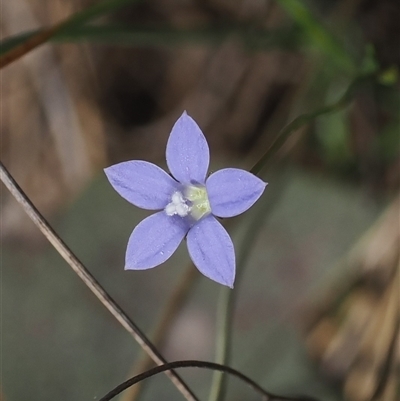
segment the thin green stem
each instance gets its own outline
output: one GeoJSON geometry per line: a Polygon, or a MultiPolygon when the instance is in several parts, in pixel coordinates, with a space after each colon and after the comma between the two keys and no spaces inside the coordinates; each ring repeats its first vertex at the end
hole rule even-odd
{"type": "MultiPolygon", "coordinates": [[[[224,365],[229,364],[231,351],[233,315],[236,297],[238,290],[244,271],[257,237],[273,205],[278,197],[280,192],[280,187],[276,187],[276,191],[274,196],[263,199],[258,210],[254,211],[254,215],[249,224],[242,243],[240,249],[237,266],[237,272],[235,280],[235,290],[233,291],[225,287],[221,288],[218,304],[217,313],[217,329],[216,352],[215,362],[224,365]]],[[[223,372],[215,371],[209,397],[209,401],[223,401],[226,391],[226,376],[223,372]]]]}
{"type": "MultiPolygon", "coordinates": [[[[232,322],[233,324],[234,299],[234,295],[237,292],[225,287],[220,290],[217,310],[216,327],[217,331],[216,342],[216,349],[215,362],[221,364],[228,364],[230,361],[232,322]]],[[[209,397],[209,401],[218,401],[224,398],[226,391],[226,375],[220,371],[215,371],[213,375],[212,383],[209,397]]],[[[238,282],[238,278],[236,275],[235,284],[235,289],[237,289],[238,282]]]]}
{"type": "Polygon", "coordinates": [[[372,74],[367,76],[362,76],[358,77],[353,81],[340,99],[336,102],[328,106],[323,107],[313,112],[304,114],[296,118],[281,130],[271,145],[255,165],[249,171],[258,176],[263,169],[275,154],[283,145],[290,136],[298,129],[308,124],[319,116],[339,111],[349,105],[353,98],[354,93],[362,83],[369,81],[373,78],[372,74]]]}

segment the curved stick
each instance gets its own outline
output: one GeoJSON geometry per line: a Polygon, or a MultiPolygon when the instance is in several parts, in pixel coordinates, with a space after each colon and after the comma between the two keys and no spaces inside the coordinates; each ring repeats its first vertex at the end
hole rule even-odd
{"type": "Polygon", "coordinates": [[[276,395],[268,392],[255,382],[242,373],[228,366],[206,361],[192,360],[185,360],[181,361],[176,361],[157,366],[145,372],[131,378],[116,387],[98,401],[108,401],[110,400],[128,388],[143,380],[163,372],[179,368],[192,367],[216,370],[228,373],[238,378],[246,383],[254,390],[262,396],[262,400],[267,401],[318,401],[309,397],[288,397],[276,395]]]}

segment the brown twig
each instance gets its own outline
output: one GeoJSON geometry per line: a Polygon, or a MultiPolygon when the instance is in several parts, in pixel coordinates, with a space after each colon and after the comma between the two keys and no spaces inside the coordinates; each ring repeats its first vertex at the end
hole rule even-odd
{"type": "Polygon", "coordinates": [[[62,30],[76,24],[81,24],[86,22],[92,18],[97,17],[116,8],[116,6],[121,7],[127,4],[131,4],[136,0],[103,0],[79,12],[72,15],[55,25],[46,29],[43,29],[36,33],[19,45],[2,56],[0,58],[0,70],[18,59],[37,47],[47,42],[49,39],[53,37],[62,30]]]}
{"type": "Polygon", "coordinates": [[[65,21],[47,29],[42,30],[34,35],[30,38],[20,45],[9,51],[4,55],[0,57],[0,70],[23,56],[35,48],[47,42],[51,38],[60,30],[64,27],[65,21]]]}
{"type": "MultiPolygon", "coordinates": [[[[3,164],[0,161],[0,178],[20,205],[43,234],[74,271],[101,302],[111,313],[124,328],[128,331],[141,347],[151,358],[157,365],[164,365],[166,361],[147,337],[111,297],[56,233],[19,186],[3,164]]],[[[172,370],[165,372],[177,388],[188,401],[198,401],[197,398],[183,381],[177,373],[172,370]]]]}

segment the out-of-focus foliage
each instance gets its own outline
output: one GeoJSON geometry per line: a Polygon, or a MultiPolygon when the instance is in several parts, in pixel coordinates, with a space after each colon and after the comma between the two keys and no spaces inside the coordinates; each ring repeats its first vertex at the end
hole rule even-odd
{"type": "MultiPolygon", "coordinates": [[[[129,275],[122,271],[124,240],[140,217],[122,204],[112,216],[107,213],[121,200],[111,199],[101,178],[80,198],[81,192],[105,166],[128,158],[163,162],[165,143],[172,124],[185,108],[196,119],[207,137],[219,168],[229,165],[250,169],[273,145],[284,127],[301,115],[307,115],[270,152],[264,173],[269,184],[265,197],[269,210],[243,275],[243,281],[234,297],[231,359],[226,361],[274,391],[285,393],[308,393],[339,401],[349,369],[333,385],[326,371],[321,375],[318,363],[310,362],[297,328],[302,326],[310,300],[315,301],[339,272],[336,261],[344,256],[400,187],[399,129],[400,7],[398,0],[276,0],[141,0],[15,0],[2,3],[1,56],[23,44],[27,39],[71,15],[69,22],[51,37],[50,42],[2,69],[1,158],[36,205],[51,220],[62,214],[58,227],[65,239],[113,295],[147,331],[153,327],[186,262],[183,254],[156,271],[129,275]],[[272,174],[289,168],[289,174],[272,174]],[[352,88],[345,102],[339,100],[352,88]]],[[[3,191],[1,212],[3,256],[3,315],[4,391],[7,399],[82,399],[99,397],[125,378],[139,351],[102,310],[51,250],[40,254],[41,237],[8,194],[3,191]],[[25,377],[24,387],[14,379],[25,377]]],[[[203,281],[173,323],[163,348],[169,358],[212,358],[217,288],[203,281]]],[[[159,377],[143,392],[143,399],[174,399],[177,393],[165,378],[159,377]]],[[[210,374],[187,372],[183,375],[203,397],[209,393],[210,374]]],[[[252,399],[238,383],[228,380],[228,399],[252,399]]],[[[235,244],[247,243],[241,236],[250,223],[250,217],[237,224],[235,244]]],[[[342,275],[348,280],[359,267],[353,263],[342,275]]],[[[354,392],[350,401],[361,399],[354,392]]],[[[386,238],[394,238],[389,229],[386,238]]]]}

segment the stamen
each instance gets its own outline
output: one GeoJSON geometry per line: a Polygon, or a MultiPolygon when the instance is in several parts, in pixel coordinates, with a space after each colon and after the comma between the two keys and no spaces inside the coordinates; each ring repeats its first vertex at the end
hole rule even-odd
{"type": "Polygon", "coordinates": [[[165,208],[165,211],[168,216],[174,216],[172,215],[176,214],[176,206],[172,203],[168,204],[165,208]]]}
{"type": "Polygon", "coordinates": [[[184,201],[182,194],[179,192],[175,192],[172,196],[172,203],[175,205],[177,205],[185,202],[184,201]]]}
{"type": "Polygon", "coordinates": [[[173,201],[165,207],[165,211],[168,216],[172,216],[177,214],[181,217],[185,217],[189,214],[190,210],[190,206],[186,204],[186,202],[182,195],[183,194],[178,191],[173,194],[171,200],[173,201]]]}
{"type": "Polygon", "coordinates": [[[185,203],[181,203],[181,204],[176,205],[176,210],[177,214],[181,217],[183,217],[187,216],[190,211],[190,207],[186,204],[185,203]]]}
{"type": "Polygon", "coordinates": [[[174,192],[171,198],[171,202],[164,209],[168,216],[178,215],[181,217],[185,217],[189,215],[195,220],[198,221],[203,217],[211,213],[211,209],[206,188],[202,186],[189,186],[184,188],[184,192],[183,193],[179,191],[174,192]]]}

